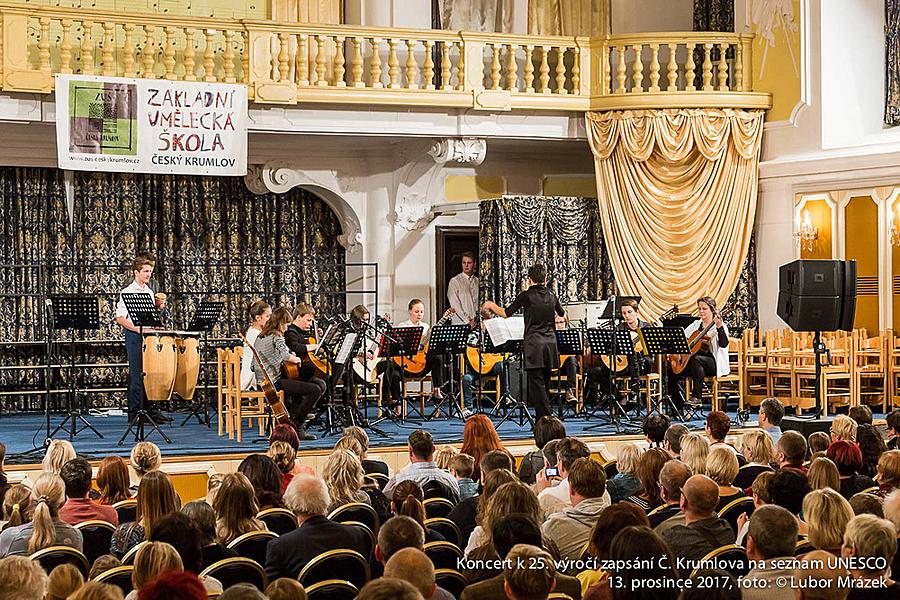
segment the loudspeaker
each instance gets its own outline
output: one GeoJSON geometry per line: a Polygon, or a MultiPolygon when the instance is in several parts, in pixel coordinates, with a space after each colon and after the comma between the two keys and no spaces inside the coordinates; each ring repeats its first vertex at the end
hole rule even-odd
{"type": "Polygon", "coordinates": [[[796,417],[785,416],[781,421],[780,426],[783,431],[793,430],[799,432],[806,438],[811,434],[818,431],[829,433],[833,418],[823,419],[807,419],[796,417]]]}
{"type": "Polygon", "coordinates": [[[840,329],[852,332],[856,303],[856,261],[822,260],[798,260],[780,267],[779,278],[780,285],[777,309],[777,315],[795,331],[832,331],[840,329]]]}

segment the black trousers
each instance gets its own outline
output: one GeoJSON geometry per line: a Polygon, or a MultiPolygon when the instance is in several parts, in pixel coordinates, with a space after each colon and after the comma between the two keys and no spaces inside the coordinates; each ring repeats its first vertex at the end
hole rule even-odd
{"type": "MultiPolygon", "coordinates": [[[[621,374],[629,377],[630,391],[638,391],[640,384],[639,377],[650,372],[653,363],[649,358],[638,354],[633,354],[628,357],[628,364],[625,370],[621,374]]],[[[589,373],[589,384],[586,388],[590,387],[591,391],[595,388],[603,395],[614,393],[618,395],[618,390],[614,389],[610,377],[610,369],[604,364],[600,362],[599,366],[593,368],[589,373]]]]}
{"type": "Polygon", "coordinates": [[[303,427],[305,420],[325,391],[325,382],[315,377],[310,381],[301,381],[282,377],[274,384],[279,391],[284,391],[286,407],[297,427],[303,427]]]}
{"type": "MultiPolygon", "coordinates": [[[[402,394],[402,368],[391,359],[376,364],[376,373],[384,378],[382,388],[382,401],[392,400],[398,402],[402,394]]],[[[421,377],[431,373],[433,388],[442,387],[444,379],[444,365],[441,356],[426,356],[425,368],[422,372],[414,375],[407,373],[406,377],[421,377]]]]}
{"type": "Polygon", "coordinates": [[[676,375],[670,371],[668,381],[668,392],[673,401],[679,404],[683,402],[684,396],[681,389],[681,383],[683,379],[690,377],[692,381],[692,390],[691,395],[693,399],[698,400],[702,397],[703,384],[706,377],[712,377],[716,375],[717,370],[715,360],[712,356],[703,354],[695,354],[689,360],[686,368],[680,375],[676,375]]]}
{"type": "Polygon", "coordinates": [[[570,356],[564,361],[559,373],[559,377],[564,377],[563,386],[566,389],[574,389],[576,385],[577,371],[577,360],[575,356],[570,356]]]}
{"type": "Polygon", "coordinates": [[[532,368],[526,370],[526,378],[527,394],[528,398],[535,408],[536,420],[544,416],[549,416],[551,412],[549,405],[549,393],[551,373],[551,368],[532,368]]]}

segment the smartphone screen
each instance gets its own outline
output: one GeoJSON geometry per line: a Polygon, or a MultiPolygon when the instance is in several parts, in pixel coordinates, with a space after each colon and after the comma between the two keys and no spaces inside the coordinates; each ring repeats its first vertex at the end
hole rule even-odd
{"type": "Polygon", "coordinates": [[[545,474],[547,478],[556,477],[558,477],[559,473],[558,467],[551,467],[545,469],[545,474]]]}

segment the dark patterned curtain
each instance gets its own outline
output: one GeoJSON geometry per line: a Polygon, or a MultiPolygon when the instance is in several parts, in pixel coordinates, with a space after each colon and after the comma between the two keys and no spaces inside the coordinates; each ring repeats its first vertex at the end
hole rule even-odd
{"type": "MultiPolygon", "coordinates": [[[[212,338],[233,337],[246,327],[248,303],[261,298],[271,303],[292,305],[299,301],[311,301],[322,313],[344,312],[344,250],[337,241],[341,224],[326,203],[310,193],[296,188],[285,194],[254,195],[247,189],[242,178],[213,178],[78,172],[74,174],[74,223],[69,226],[62,172],[52,169],[0,169],[0,283],[0,337],[20,345],[0,347],[0,365],[40,364],[44,360],[45,336],[41,305],[44,293],[81,293],[99,296],[101,330],[82,335],[96,343],[78,345],[77,362],[104,365],[85,370],[79,383],[86,387],[122,387],[125,375],[121,329],[111,321],[119,290],[131,282],[130,262],[136,251],[151,251],[157,255],[156,286],[168,295],[167,325],[184,330],[201,299],[224,301],[222,320],[212,333],[212,338]]],[[[0,371],[0,391],[25,388],[40,389],[46,384],[43,374],[36,370],[0,371]]],[[[122,394],[92,400],[95,405],[119,403],[122,394]]],[[[27,403],[17,398],[17,407],[36,407],[37,397],[27,397],[27,403]]],[[[65,385],[66,370],[55,375],[65,385]]]]}
{"type": "Polygon", "coordinates": [[[525,196],[509,196],[499,199],[483,201],[480,206],[480,276],[482,297],[493,299],[502,305],[508,304],[524,287],[529,266],[537,261],[547,265],[550,287],[563,303],[601,299],[614,292],[614,280],[601,228],[597,200],[592,198],[525,196]]]}
{"type": "Polygon", "coordinates": [[[734,0],[694,0],[693,11],[693,31],[701,31],[734,32],[734,0]]]}
{"type": "Polygon", "coordinates": [[[900,0],[885,0],[885,102],[884,121],[886,125],[893,126],[900,123],[900,0]]]}
{"type": "Polygon", "coordinates": [[[725,317],[733,336],[737,336],[739,330],[757,327],[758,323],[757,260],[756,237],[754,231],[750,238],[748,253],[737,284],[724,308],[730,313],[725,317]]]}

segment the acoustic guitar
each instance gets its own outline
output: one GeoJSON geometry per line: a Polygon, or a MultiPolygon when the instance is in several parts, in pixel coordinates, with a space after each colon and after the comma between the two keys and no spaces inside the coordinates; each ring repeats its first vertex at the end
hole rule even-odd
{"type": "Polygon", "coordinates": [[[428,331],[425,337],[420,343],[420,351],[411,357],[394,357],[395,363],[405,369],[406,372],[414,376],[422,373],[425,369],[430,336],[435,327],[439,327],[445,325],[452,317],[456,313],[455,309],[450,307],[443,315],[428,331]]]}
{"type": "MultiPolygon", "coordinates": [[[[354,372],[360,379],[369,383],[373,383],[377,382],[378,376],[376,369],[379,363],[386,359],[379,356],[380,348],[380,344],[373,344],[375,347],[370,358],[366,353],[362,353],[355,357],[352,366],[354,372]]],[[[384,318],[376,314],[376,326],[387,327],[390,323],[389,315],[386,314],[384,318]]]]}
{"type": "Polygon", "coordinates": [[[601,360],[606,367],[617,373],[622,372],[628,368],[629,355],[643,352],[643,348],[638,330],[630,330],[629,332],[633,348],[633,352],[620,354],[616,355],[614,362],[612,355],[605,355],[601,356],[601,360]]]}
{"type": "Polygon", "coordinates": [[[248,342],[242,333],[239,336],[246,346],[249,347],[259,368],[263,375],[263,381],[259,383],[261,389],[267,402],[271,409],[273,417],[278,424],[291,424],[291,419],[287,411],[283,401],[279,397],[278,392],[272,383],[270,378],[253,345],[248,342]]]}
{"type": "MultiPolygon", "coordinates": [[[[692,333],[688,339],[688,345],[690,350],[690,354],[671,354],[667,356],[671,370],[676,374],[681,374],[687,367],[688,362],[692,356],[702,351],[709,351],[710,345],[710,339],[707,337],[709,332],[715,327],[715,319],[709,324],[709,325],[692,333]]],[[[724,312],[714,314],[714,319],[717,314],[721,315],[724,319],[724,312]]]]}
{"type": "Polygon", "coordinates": [[[505,355],[494,353],[482,353],[479,355],[478,347],[466,347],[466,357],[470,367],[479,375],[488,375],[496,365],[505,359],[505,355]]]}
{"type": "MultiPolygon", "coordinates": [[[[300,354],[301,363],[283,362],[283,368],[284,376],[289,379],[301,380],[301,369],[304,364],[311,364],[314,369],[314,375],[322,379],[328,379],[331,372],[331,364],[327,359],[317,355],[315,350],[309,350],[304,354],[300,354]]],[[[307,345],[317,344],[317,339],[314,335],[307,338],[307,345]]],[[[315,321],[313,320],[312,330],[316,331],[315,321]]]]}

